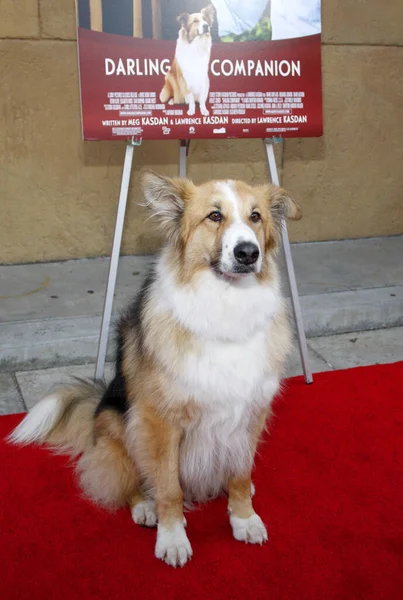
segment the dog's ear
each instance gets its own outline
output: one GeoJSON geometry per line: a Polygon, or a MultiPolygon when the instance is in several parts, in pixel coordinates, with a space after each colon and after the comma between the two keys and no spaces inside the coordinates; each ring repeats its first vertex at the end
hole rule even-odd
{"type": "Polygon", "coordinates": [[[302,212],[301,209],[297,203],[287,191],[277,186],[270,184],[266,186],[266,197],[268,198],[269,202],[270,211],[275,221],[279,222],[283,219],[299,220],[302,216],[302,212]]]}
{"type": "Polygon", "coordinates": [[[177,21],[181,24],[181,26],[186,28],[190,16],[189,13],[182,13],[177,17],[177,21]]]}
{"type": "Polygon", "coordinates": [[[211,27],[213,23],[214,19],[215,11],[213,4],[209,4],[209,5],[201,10],[203,17],[209,25],[211,27]]]}
{"type": "Polygon", "coordinates": [[[180,225],[185,206],[185,202],[190,195],[194,186],[192,182],[185,179],[175,178],[171,178],[159,175],[149,170],[144,170],[141,174],[141,184],[145,199],[145,205],[150,208],[152,214],[157,220],[161,229],[168,240],[175,244],[180,240],[180,225]]]}

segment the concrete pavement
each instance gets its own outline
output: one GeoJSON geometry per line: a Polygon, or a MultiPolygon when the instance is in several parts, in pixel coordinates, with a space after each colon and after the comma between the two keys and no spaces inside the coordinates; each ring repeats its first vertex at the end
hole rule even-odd
{"type": "MultiPolygon", "coordinates": [[[[314,373],[331,370],[348,368],[367,365],[403,361],[403,327],[321,337],[308,340],[309,346],[311,366],[314,373]]],[[[49,392],[52,386],[69,381],[69,377],[73,376],[86,377],[94,377],[95,364],[86,364],[35,370],[0,373],[0,414],[8,414],[22,412],[33,407],[36,402],[49,392]]],[[[298,353],[295,347],[287,372],[288,378],[302,373],[298,353]]],[[[113,363],[107,363],[105,374],[108,381],[113,375],[113,363]]]]}
{"type": "MultiPolygon", "coordinates": [[[[55,384],[66,379],[68,375],[93,376],[108,267],[107,257],[54,263],[0,266],[0,413],[20,412],[29,408],[55,384]]],[[[403,360],[403,236],[304,244],[293,244],[292,250],[313,371],[347,368],[357,365],[403,360]]],[[[115,297],[114,314],[126,305],[138,290],[153,257],[148,256],[121,257],[115,297]]],[[[296,350],[288,368],[288,376],[300,373],[299,358],[296,350]]],[[[108,360],[113,360],[113,346],[111,342],[108,352],[108,360]]],[[[284,291],[289,292],[283,268],[284,291]]],[[[112,369],[109,364],[106,376],[111,377],[112,369]]]]}
{"type": "MultiPolygon", "coordinates": [[[[56,263],[0,266],[0,370],[9,372],[95,362],[109,261],[106,257],[56,263]]],[[[292,248],[299,291],[307,336],[313,337],[403,325],[403,236],[304,244],[294,244],[292,248]]],[[[120,260],[114,307],[115,316],[125,306],[139,289],[153,257],[147,256],[125,256],[120,260]]],[[[108,357],[112,358],[114,349],[110,346],[108,357]]],[[[288,289],[286,279],[283,275],[285,293],[288,289]]]]}

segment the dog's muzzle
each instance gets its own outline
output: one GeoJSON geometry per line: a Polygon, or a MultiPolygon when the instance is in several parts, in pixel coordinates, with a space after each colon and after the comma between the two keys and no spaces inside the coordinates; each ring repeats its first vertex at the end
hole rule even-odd
{"type": "Polygon", "coordinates": [[[201,22],[198,26],[198,35],[201,36],[206,35],[210,33],[210,28],[209,24],[205,22],[201,22]]]}
{"type": "Polygon", "coordinates": [[[262,252],[256,235],[252,229],[244,223],[237,222],[230,225],[225,232],[221,244],[221,249],[220,256],[217,262],[216,271],[224,275],[235,277],[260,272],[262,267],[262,252]]]}
{"type": "Polygon", "coordinates": [[[255,243],[245,241],[240,243],[235,246],[234,251],[234,256],[238,264],[245,266],[249,266],[255,264],[259,258],[260,252],[258,247],[255,243]]]}
{"type": "Polygon", "coordinates": [[[259,272],[261,267],[260,249],[254,242],[244,241],[237,244],[234,248],[231,256],[227,256],[226,260],[222,255],[221,260],[213,261],[211,265],[217,274],[231,278],[235,278],[250,274],[259,272]]]}

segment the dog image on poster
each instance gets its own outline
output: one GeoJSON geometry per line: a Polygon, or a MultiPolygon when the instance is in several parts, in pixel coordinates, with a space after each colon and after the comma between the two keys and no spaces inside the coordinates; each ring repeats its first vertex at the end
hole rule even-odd
{"type": "Polygon", "coordinates": [[[160,103],[179,104],[188,104],[188,115],[195,115],[196,103],[199,103],[201,115],[209,115],[206,105],[210,85],[209,78],[209,67],[212,43],[211,32],[214,16],[214,8],[211,4],[196,13],[182,13],[177,18],[180,28],[176,45],[175,56],[170,69],[165,78],[165,82],[160,94],[160,103]]]}
{"type": "MultiPolygon", "coordinates": [[[[154,93],[159,104],[154,110],[162,111],[169,116],[187,114],[187,116],[216,114],[211,94],[216,92],[212,68],[212,61],[218,57],[222,61],[236,62],[239,58],[249,65],[267,57],[261,50],[254,50],[255,43],[315,35],[321,31],[320,0],[248,0],[165,0],[122,0],[118,11],[113,0],[100,0],[95,3],[88,0],[78,0],[78,21],[81,28],[108,34],[131,37],[135,40],[144,40],[143,46],[133,45],[134,55],[127,58],[131,66],[130,74],[148,75],[148,71],[140,66],[133,70],[133,64],[142,61],[149,64],[149,52],[155,53],[155,48],[161,48],[161,59],[165,65],[152,80],[150,90],[154,93]],[[232,42],[245,42],[245,52],[230,48],[232,42]],[[171,43],[150,47],[151,39],[171,43]],[[173,106],[177,107],[173,111],[169,108],[173,106]]],[[[125,70],[116,68],[116,75],[120,75],[125,70]]],[[[142,87],[131,90],[145,92],[142,87]]]]}
{"type": "MultiPolygon", "coordinates": [[[[273,39],[282,39],[315,34],[320,32],[320,0],[310,0],[304,3],[297,0],[285,3],[281,0],[251,0],[247,3],[242,0],[212,0],[212,3],[196,12],[181,12],[176,18],[180,25],[176,46],[175,57],[159,96],[161,103],[173,105],[188,104],[188,115],[193,116],[199,103],[201,115],[208,115],[209,111],[206,105],[210,88],[209,68],[212,44],[216,42],[253,41],[269,41],[273,39]]],[[[199,2],[174,2],[169,5],[170,14],[178,4],[188,7],[191,11],[199,2]]]]}

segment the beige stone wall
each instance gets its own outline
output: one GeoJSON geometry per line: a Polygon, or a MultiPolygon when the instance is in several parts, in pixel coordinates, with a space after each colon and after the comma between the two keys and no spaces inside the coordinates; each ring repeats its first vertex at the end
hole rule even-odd
{"type": "MultiPolygon", "coordinates": [[[[75,29],[74,0],[2,0],[0,27],[1,106],[0,117],[0,188],[1,192],[0,263],[29,262],[103,255],[110,251],[124,151],[122,143],[85,143],[81,141],[75,29]]],[[[403,232],[403,67],[403,9],[401,0],[390,0],[381,4],[376,0],[323,0],[323,59],[325,135],[322,139],[288,140],[277,151],[284,184],[298,197],[304,210],[304,220],[290,226],[292,240],[301,241],[398,234],[403,232]]],[[[261,141],[194,141],[190,147],[189,174],[196,182],[215,177],[241,177],[250,182],[262,182],[268,176],[261,141]]],[[[146,142],[135,154],[136,167],[131,188],[123,248],[123,253],[146,253],[154,251],[159,241],[143,209],[137,206],[136,172],[144,164],[168,174],[177,174],[178,142],[146,142]]]]}

